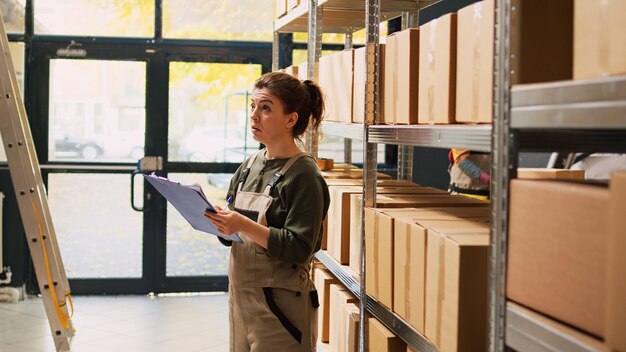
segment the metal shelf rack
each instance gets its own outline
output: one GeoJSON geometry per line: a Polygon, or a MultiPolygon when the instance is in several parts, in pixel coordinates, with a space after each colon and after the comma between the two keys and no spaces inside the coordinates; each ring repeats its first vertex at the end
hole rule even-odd
{"type": "MultiPolygon", "coordinates": [[[[366,26],[366,0],[318,0],[317,6],[322,10],[324,32],[331,33],[352,33],[366,26]]],[[[276,20],[274,30],[280,32],[308,32],[309,26],[309,1],[304,1],[285,15],[276,20]]],[[[412,11],[416,12],[418,9],[418,2],[414,0],[386,0],[381,3],[381,20],[383,21],[400,16],[402,11],[412,11]]]]}
{"type": "MultiPolygon", "coordinates": [[[[278,70],[279,32],[308,32],[308,62],[307,77],[314,80],[317,76],[317,65],[321,52],[321,36],[322,32],[337,33],[348,33],[346,46],[351,46],[351,33],[365,26],[367,39],[366,65],[368,78],[365,87],[366,101],[371,102],[366,105],[364,124],[347,125],[324,123],[322,128],[325,133],[342,136],[348,139],[365,139],[364,146],[364,199],[363,206],[373,206],[375,198],[376,170],[376,144],[367,141],[368,128],[378,120],[379,60],[379,22],[402,15],[407,23],[415,19],[419,8],[432,3],[432,0],[308,0],[293,9],[286,15],[276,20],[274,24],[273,69],[278,70]]],[[[413,348],[417,350],[435,351],[431,343],[386,308],[382,306],[366,294],[364,285],[352,278],[339,266],[322,251],[316,256],[334,272],[357,297],[361,297],[360,311],[362,318],[359,325],[360,351],[367,351],[367,332],[366,315],[373,314],[413,348]]],[[[403,177],[410,177],[410,170],[412,155],[409,151],[401,148],[400,157],[403,172],[398,173],[403,177]]],[[[317,135],[311,134],[307,136],[306,149],[314,155],[317,155],[317,135]]],[[[362,257],[360,278],[365,278],[366,268],[362,257]]],[[[365,254],[364,234],[362,230],[362,249],[365,254]]],[[[351,141],[345,144],[349,148],[351,141]]]]}
{"type": "Polygon", "coordinates": [[[583,334],[564,334],[549,320],[537,314],[520,309],[506,300],[505,284],[506,280],[508,228],[508,193],[509,181],[515,177],[520,151],[605,152],[626,152],[626,77],[610,77],[593,80],[556,82],[517,86],[510,89],[509,73],[511,68],[512,42],[516,40],[515,33],[519,33],[512,25],[515,14],[513,0],[497,0],[496,5],[496,21],[494,83],[494,110],[492,184],[492,210],[490,260],[490,273],[489,352],[499,352],[511,348],[518,351],[605,351],[605,347],[583,334]]]}
{"type": "MultiPolygon", "coordinates": [[[[406,322],[383,306],[370,296],[368,294],[367,299],[367,310],[375,317],[389,327],[414,349],[415,351],[436,352],[437,350],[427,339],[412,328],[406,322]]],[[[316,258],[348,288],[359,300],[361,296],[360,287],[360,283],[355,277],[351,275],[336,261],[332,258],[324,251],[321,251],[316,254],[316,258]]]]}
{"type": "Polygon", "coordinates": [[[444,125],[438,126],[416,125],[395,126],[387,125],[373,125],[369,127],[368,142],[373,143],[393,144],[426,147],[443,148],[460,148],[483,152],[487,152],[491,151],[491,139],[492,129],[490,125],[444,125]]]}
{"type": "Polygon", "coordinates": [[[506,345],[520,351],[559,351],[582,352],[609,352],[609,350],[599,342],[582,334],[566,328],[557,325],[536,313],[529,311],[509,302],[506,311],[507,322],[506,339],[506,345]]]}

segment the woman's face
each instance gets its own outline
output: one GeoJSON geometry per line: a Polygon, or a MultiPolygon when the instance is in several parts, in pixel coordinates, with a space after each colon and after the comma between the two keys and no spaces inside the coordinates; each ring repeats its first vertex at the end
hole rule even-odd
{"type": "Polygon", "coordinates": [[[285,138],[293,138],[292,133],[293,126],[297,118],[295,113],[289,114],[285,114],[282,102],[268,90],[264,88],[262,89],[255,89],[252,94],[250,109],[251,109],[251,129],[252,135],[255,140],[267,145],[275,141],[285,138]]]}

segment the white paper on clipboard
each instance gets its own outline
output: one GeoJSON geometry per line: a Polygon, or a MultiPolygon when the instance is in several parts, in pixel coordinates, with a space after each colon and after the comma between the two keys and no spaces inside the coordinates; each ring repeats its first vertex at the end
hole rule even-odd
{"type": "Polygon", "coordinates": [[[204,217],[205,210],[216,212],[215,209],[209,200],[207,199],[199,185],[184,185],[166,178],[157,176],[154,173],[149,175],[143,175],[146,180],[173,205],[178,212],[185,218],[194,229],[215,235],[234,242],[243,242],[237,234],[228,235],[220,233],[213,223],[204,217]]]}

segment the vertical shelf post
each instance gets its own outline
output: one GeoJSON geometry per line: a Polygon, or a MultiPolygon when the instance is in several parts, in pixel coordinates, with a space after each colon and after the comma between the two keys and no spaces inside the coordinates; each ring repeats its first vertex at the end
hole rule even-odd
{"type": "Polygon", "coordinates": [[[514,149],[513,136],[510,132],[510,84],[511,62],[511,0],[498,0],[495,5],[494,72],[494,119],[492,133],[492,138],[491,199],[491,231],[489,269],[489,352],[505,351],[506,309],[506,256],[507,250],[509,178],[515,175],[517,158],[513,158],[510,152],[514,149]]]}
{"type": "MultiPolygon", "coordinates": [[[[348,138],[344,138],[344,163],[347,164],[352,164],[352,139],[348,138]]],[[[346,32],[344,44],[344,49],[352,49],[353,47],[353,35],[351,32],[347,33],[346,32]]]]}
{"type": "MultiPolygon", "coordinates": [[[[309,0],[309,6],[308,28],[307,65],[307,78],[310,80],[318,81],[318,64],[321,54],[322,38],[323,30],[322,26],[323,20],[323,8],[318,5],[318,0],[309,0]]],[[[305,142],[305,150],[314,157],[317,157],[318,151],[318,133],[312,129],[310,127],[306,133],[305,142]]]]}
{"type": "MultiPolygon", "coordinates": [[[[365,115],[363,125],[363,147],[364,152],[363,165],[364,169],[363,176],[363,199],[361,213],[363,215],[365,207],[375,207],[376,199],[377,146],[373,143],[368,143],[369,126],[378,122],[379,110],[379,81],[380,59],[379,32],[381,0],[367,0],[366,5],[366,73],[365,96],[365,115]]],[[[365,287],[366,275],[365,255],[366,251],[364,215],[361,218],[361,241],[362,245],[361,262],[361,289],[359,333],[360,338],[359,351],[364,352],[368,351],[367,312],[367,296],[365,287]]]]}

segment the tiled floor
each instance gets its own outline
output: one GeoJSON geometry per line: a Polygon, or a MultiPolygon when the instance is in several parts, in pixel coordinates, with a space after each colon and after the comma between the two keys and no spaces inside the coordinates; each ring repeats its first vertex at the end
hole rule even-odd
{"type": "MultiPolygon", "coordinates": [[[[170,296],[164,297],[130,296],[80,296],[74,298],[75,313],[72,320],[76,329],[76,334],[71,343],[71,352],[141,352],[145,351],[156,352],[174,351],[179,352],[189,352],[202,351],[219,352],[228,351],[228,299],[226,294],[210,294],[205,295],[170,296]]],[[[30,297],[16,304],[10,303],[0,303],[0,352],[51,352],[55,350],[42,300],[36,297],[30,297]]],[[[329,351],[326,345],[319,345],[318,352],[329,351]]]]}
{"type": "MultiPolygon", "coordinates": [[[[149,352],[172,351],[190,352],[201,351],[228,352],[228,307],[226,294],[183,296],[169,297],[123,296],[74,297],[75,314],[72,320],[76,329],[76,334],[71,343],[71,351],[82,352],[119,351],[149,352]]],[[[0,303],[0,352],[51,352],[55,350],[42,300],[36,297],[27,299],[16,304],[8,303],[0,303]]]]}

